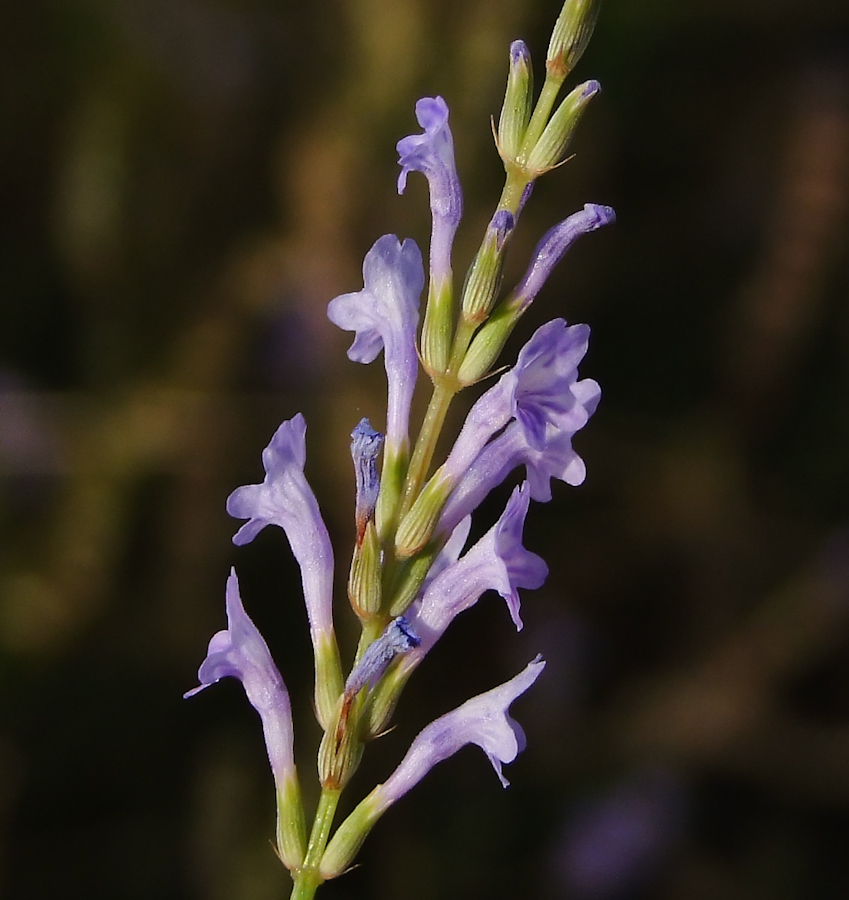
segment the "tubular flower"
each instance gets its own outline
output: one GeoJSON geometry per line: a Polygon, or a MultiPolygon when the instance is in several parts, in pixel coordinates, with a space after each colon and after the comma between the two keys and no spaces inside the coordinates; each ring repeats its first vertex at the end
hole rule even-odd
{"type": "Polygon", "coordinates": [[[509,784],[502,772],[502,764],[512,762],[525,745],[524,733],[518,723],[508,715],[508,710],[513,701],[530,687],[541,673],[545,663],[538,657],[519,674],[504,684],[472,699],[428,725],[414,740],[403,760],[386,782],[375,789],[377,808],[385,809],[410,790],[438,763],[450,757],[466,744],[475,743],[486,753],[504,788],[509,784]]]}
{"type": "Polygon", "coordinates": [[[282,678],[260,633],[245,611],[240,595],[236,573],[231,570],[226,587],[226,607],[228,629],[217,632],[210,641],[207,654],[198,671],[200,685],[183,695],[188,698],[227,676],[235,677],[241,682],[250,703],[261,717],[268,756],[276,783],[281,786],[286,778],[294,778],[293,731],[290,699],[282,678]]]}
{"type": "Polygon", "coordinates": [[[598,405],[601,389],[593,379],[583,379],[572,384],[567,395],[570,405],[565,411],[555,414],[546,425],[541,449],[534,448],[529,439],[529,431],[517,420],[510,423],[504,431],[487,444],[465,471],[444,507],[437,528],[440,534],[450,534],[460,521],[475,510],[492,489],[498,486],[518,466],[525,465],[530,497],[538,502],[548,502],[551,498],[550,478],[556,478],[573,486],[580,485],[585,479],[586,469],[582,459],[572,447],[572,437],[586,424],[598,405]]]}
{"type": "Polygon", "coordinates": [[[411,652],[405,660],[405,669],[416,665],[436,642],[459,613],[473,606],[486,590],[495,590],[505,601],[516,628],[521,630],[519,588],[538,589],[547,577],[548,569],[541,557],[525,549],[522,544],[522,534],[530,500],[527,484],[514,488],[502,515],[492,528],[456,562],[448,566],[428,584],[410,617],[410,626],[421,639],[421,646],[411,652]]]}
{"type": "Polygon", "coordinates": [[[547,428],[558,423],[576,405],[573,388],[577,381],[577,366],[586,353],[590,329],[585,325],[567,326],[564,319],[555,319],[538,328],[519,353],[516,365],[503,375],[497,384],[483,395],[470,410],[463,428],[440,474],[455,483],[466,473],[488,441],[514,417],[529,446],[540,451],[545,444],[547,428]]]}
{"type": "Polygon", "coordinates": [[[424,97],[416,103],[416,118],[425,132],[403,138],[397,145],[401,170],[398,179],[398,193],[404,193],[408,173],[415,170],[423,173],[428,180],[432,218],[431,261],[431,275],[437,282],[449,279],[451,272],[451,252],[454,236],[462,216],[463,203],[462,192],[456,167],[452,134],[448,122],[449,111],[444,99],[424,97]]]}
{"type": "Polygon", "coordinates": [[[364,288],[359,291],[338,296],[328,305],[328,316],[333,323],[344,330],[357,332],[347,356],[355,362],[371,363],[383,348],[388,387],[386,440],[388,449],[395,453],[407,446],[410,407],[418,369],[416,338],[419,298],[425,281],[420,251],[414,241],[406,240],[402,243],[393,235],[385,235],[377,240],[365,258],[363,266],[364,288]]]}
{"type": "Polygon", "coordinates": [[[311,632],[315,640],[332,632],[333,550],[328,532],[320,513],[317,501],[304,475],[306,452],[305,438],[306,424],[302,415],[298,414],[280,425],[261,455],[266,474],[263,484],[243,486],[235,490],[227,499],[227,511],[232,517],[248,519],[232,539],[235,544],[242,545],[251,541],[266,525],[273,524],[283,528],[300,567],[305,600],[311,632]]]}

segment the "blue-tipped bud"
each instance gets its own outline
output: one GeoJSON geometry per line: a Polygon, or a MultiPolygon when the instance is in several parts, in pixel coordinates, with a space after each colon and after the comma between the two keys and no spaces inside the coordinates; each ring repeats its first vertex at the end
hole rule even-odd
{"type": "Polygon", "coordinates": [[[515,162],[521,148],[525,132],[530,118],[533,96],[533,78],[530,54],[527,47],[523,41],[517,40],[510,45],[510,65],[506,90],[498,126],[498,150],[505,162],[515,162]]]}
{"type": "Polygon", "coordinates": [[[514,216],[508,210],[499,209],[492,217],[482,244],[469,271],[464,289],[462,305],[463,317],[468,321],[478,324],[486,320],[495,302],[500,284],[506,245],[515,226],[514,216]]]}
{"type": "Polygon", "coordinates": [[[356,481],[356,512],[357,542],[358,546],[362,541],[367,523],[373,518],[380,487],[380,481],[377,469],[377,459],[385,436],[372,428],[367,418],[363,418],[352,432],[351,453],[354,465],[356,481]]]}
{"type": "Polygon", "coordinates": [[[536,177],[557,166],[564,158],[572,137],[583,112],[590,100],[600,92],[602,86],[596,81],[587,81],[574,89],[568,94],[549,121],[535,145],[523,148],[527,154],[526,169],[536,177]]]}
{"type": "Polygon", "coordinates": [[[346,681],[345,694],[346,698],[354,698],[365,686],[373,685],[379,680],[392,660],[397,656],[418,647],[421,641],[402,615],[391,621],[380,636],[368,646],[346,681]]]}
{"type": "Polygon", "coordinates": [[[547,52],[546,67],[551,74],[561,80],[575,67],[589,42],[597,20],[599,8],[599,0],[566,0],[553,30],[547,52]]]}
{"type": "Polygon", "coordinates": [[[380,611],[382,594],[381,575],[381,554],[380,545],[374,521],[369,521],[366,525],[362,539],[355,547],[348,582],[348,594],[351,605],[358,617],[364,620],[374,616],[380,611]]]}
{"type": "Polygon", "coordinates": [[[491,369],[501,352],[517,321],[532,302],[554,268],[575,240],[581,235],[595,230],[615,221],[615,213],[612,208],[596,204],[585,204],[583,210],[572,215],[548,231],[536,247],[532,260],[521,282],[505,301],[497,307],[490,318],[474,337],[458,372],[458,381],[465,386],[482,379],[491,369]]]}

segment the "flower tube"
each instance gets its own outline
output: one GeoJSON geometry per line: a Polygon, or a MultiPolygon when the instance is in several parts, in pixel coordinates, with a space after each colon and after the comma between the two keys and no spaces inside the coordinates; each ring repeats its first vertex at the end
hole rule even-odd
{"type": "Polygon", "coordinates": [[[280,425],[262,455],[266,475],[262,484],[241,486],[227,498],[227,511],[232,517],[248,519],[232,539],[237,546],[249,543],[266,525],[277,525],[285,531],[293,553],[300,567],[304,596],[316,662],[316,705],[320,720],[326,723],[341,691],[341,673],[332,620],[333,559],[332,545],[314,494],[304,475],[306,452],[305,438],[306,424],[302,415],[298,414],[280,425]]]}
{"type": "Polygon", "coordinates": [[[210,641],[207,654],[198,671],[200,685],[184,694],[187,699],[224,677],[233,676],[241,682],[249,701],[261,718],[268,757],[276,785],[278,808],[278,852],[289,869],[301,864],[305,848],[303,813],[293,751],[293,729],[290,699],[282,678],[260,633],[245,611],[240,595],[235,571],[231,570],[226,587],[226,610],[229,628],[216,633],[210,641]]]}
{"type": "Polygon", "coordinates": [[[453,755],[466,744],[475,743],[486,753],[504,788],[509,784],[502,771],[502,764],[513,762],[526,743],[521,727],[508,713],[510,705],[536,681],[546,664],[538,656],[521,672],[508,682],[470,700],[426,726],[414,740],[403,760],[386,782],[377,786],[355,809],[340,827],[330,842],[320,864],[321,875],[326,879],[334,878],[347,870],[372,827],[386,810],[425,777],[435,765],[453,755]]]}

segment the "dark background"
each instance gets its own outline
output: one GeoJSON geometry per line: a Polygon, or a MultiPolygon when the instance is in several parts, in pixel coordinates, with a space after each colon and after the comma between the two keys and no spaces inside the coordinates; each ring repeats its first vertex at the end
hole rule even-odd
{"type": "MultiPolygon", "coordinates": [[[[224,578],[235,563],[249,610],[266,636],[293,695],[301,769],[311,803],[317,730],[311,716],[309,647],[295,566],[281,531],[269,528],[249,548],[234,549],[223,500],[235,486],[260,480],[260,451],[279,422],[301,410],[309,421],[307,470],[337,545],[337,575],[347,573],[353,496],[347,435],[363,413],[382,421],[383,370],[346,361],[347,337],[326,322],[326,301],[361,286],[361,256],[383,232],[428,240],[427,189],[419,176],[397,197],[394,142],[414,130],[414,100],[440,92],[449,102],[467,208],[454,259],[461,276],[497,198],[501,176],[488,121],[499,109],[510,39],[527,39],[539,74],[557,0],[12,0],[0,12],[0,893],[11,900],[131,898],[261,900],[288,896],[288,876],[272,854],[273,796],[257,718],[232,680],[184,703],[211,634],[224,625],[224,578]]],[[[557,483],[553,503],[532,506],[525,542],[552,566],[546,586],[524,597],[525,630],[516,637],[500,599],[489,596],[457,622],[408,688],[395,730],[371,749],[349,792],[355,800],[390,772],[419,727],[469,697],[509,678],[540,650],[549,661],[543,679],[513,707],[530,740],[504,793],[479,749],[464,749],[393,809],[368,840],[359,869],[321,890],[327,898],[778,899],[849,897],[849,265],[849,6],[842,0],[609,0],[575,79],[599,78],[604,88],[579,129],[573,161],[542,181],[522,221],[507,272],[515,280],[542,231],[589,200],[615,206],[619,223],[576,245],[524,320],[508,355],[554,314],[591,324],[594,336],[582,372],[602,383],[602,406],[576,442],[590,473],[578,490],[557,483]]],[[[336,616],[347,655],[355,639],[352,615],[340,606],[336,616]]],[[[499,514],[507,488],[480,512],[481,528],[499,514]]]]}

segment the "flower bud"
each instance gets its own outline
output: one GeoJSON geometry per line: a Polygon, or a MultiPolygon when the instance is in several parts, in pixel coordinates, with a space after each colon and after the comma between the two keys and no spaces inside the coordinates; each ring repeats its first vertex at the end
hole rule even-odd
{"type": "Polygon", "coordinates": [[[468,349],[458,372],[458,381],[464,386],[468,386],[479,381],[487,375],[498,358],[521,313],[513,307],[508,305],[509,300],[500,305],[489,319],[477,333],[468,349]]]}
{"type": "Polygon", "coordinates": [[[462,305],[463,317],[469,322],[477,324],[486,320],[495,301],[500,284],[506,244],[514,228],[514,217],[508,210],[498,209],[492,217],[482,244],[469,271],[464,289],[462,305]]]}
{"type": "Polygon", "coordinates": [[[390,615],[395,616],[402,615],[409,607],[417,595],[436,557],[439,545],[436,541],[413,558],[406,560],[402,563],[400,576],[397,580],[397,586],[393,594],[389,611],[390,615]]]}
{"type": "Polygon", "coordinates": [[[453,336],[454,325],[452,284],[450,279],[431,280],[428,302],[421,333],[420,348],[421,357],[424,368],[432,376],[444,374],[448,367],[449,357],[453,336]]]}
{"type": "Polygon", "coordinates": [[[351,605],[358,617],[365,619],[375,615],[380,611],[381,597],[381,567],[380,546],[374,522],[370,520],[365,527],[362,539],[355,547],[348,582],[348,594],[351,605]]]}
{"type": "Polygon", "coordinates": [[[385,676],[370,695],[363,715],[364,739],[368,740],[378,737],[388,729],[397,704],[401,694],[414,668],[403,663],[391,667],[385,676]]]}
{"type": "Polygon", "coordinates": [[[530,54],[527,47],[523,41],[517,40],[510,45],[510,64],[505,95],[498,126],[498,150],[505,162],[515,161],[520,151],[525,132],[530,118],[533,95],[533,77],[530,54]]]}
{"type": "Polygon", "coordinates": [[[277,851],[280,858],[290,871],[302,866],[305,852],[306,840],[304,816],[299,785],[296,777],[292,774],[284,778],[277,791],[277,851]]]}
{"type": "Polygon", "coordinates": [[[602,89],[597,81],[588,81],[574,88],[566,97],[548,122],[539,139],[533,147],[525,148],[528,155],[526,167],[535,177],[546,172],[562,162],[578,122],[588,103],[602,89]]]}
{"type": "Polygon", "coordinates": [[[319,867],[322,878],[328,880],[338,877],[349,869],[360,850],[364,841],[383,811],[373,800],[374,790],[353,811],[338,828],[323,854],[319,867]]]}
{"type": "Polygon", "coordinates": [[[599,8],[599,0],[566,0],[553,30],[547,53],[546,66],[548,71],[560,80],[564,79],[578,62],[589,42],[597,20],[599,8]]]}
{"type": "Polygon", "coordinates": [[[359,697],[352,699],[344,694],[337,706],[334,716],[321,741],[318,756],[318,772],[322,787],[329,790],[340,790],[344,788],[356,770],[362,757],[363,746],[358,733],[359,710],[361,705],[359,697]]]}
{"type": "Polygon", "coordinates": [[[409,511],[400,522],[396,535],[395,544],[396,556],[400,559],[406,559],[413,556],[425,547],[433,532],[444,504],[450,494],[451,486],[442,479],[438,470],[424,488],[409,511]]]}

